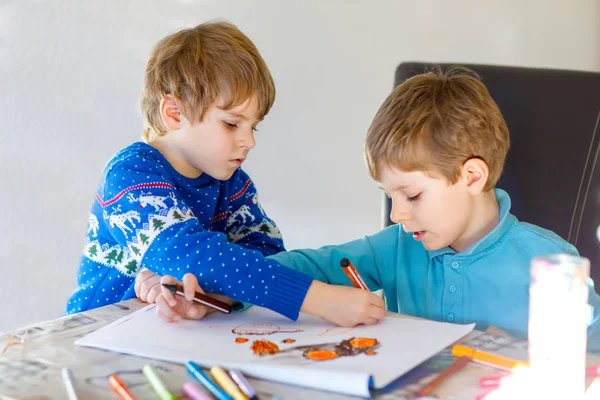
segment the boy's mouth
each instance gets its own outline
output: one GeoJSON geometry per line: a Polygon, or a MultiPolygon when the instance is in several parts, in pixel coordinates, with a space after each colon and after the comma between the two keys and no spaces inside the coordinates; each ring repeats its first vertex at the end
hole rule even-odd
{"type": "Polygon", "coordinates": [[[240,166],[243,162],[246,159],[242,158],[238,158],[236,159],[232,159],[229,161],[237,165],[238,166],[240,166]]]}
{"type": "Polygon", "coordinates": [[[427,231],[417,231],[413,232],[413,239],[419,241],[417,240],[422,240],[426,232],[427,231]]]}

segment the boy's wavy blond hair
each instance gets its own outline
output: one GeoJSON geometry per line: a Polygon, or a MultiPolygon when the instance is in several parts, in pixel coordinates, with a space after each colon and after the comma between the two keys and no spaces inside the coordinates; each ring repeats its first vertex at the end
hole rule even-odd
{"type": "Polygon", "coordinates": [[[506,155],[510,145],[509,132],[502,114],[478,75],[472,70],[462,67],[452,67],[443,72],[439,69],[410,78],[394,89],[379,109],[368,131],[365,148],[365,159],[371,176],[377,181],[382,166],[395,168],[406,172],[419,171],[441,175],[452,184],[458,181],[463,163],[470,158],[481,158],[488,166],[490,175],[483,190],[487,191],[494,188],[502,172],[506,155]]]}
{"type": "Polygon", "coordinates": [[[181,100],[184,114],[190,121],[201,121],[205,111],[219,99],[224,102],[218,105],[224,109],[230,109],[241,104],[253,95],[257,96],[259,111],[258,119],[262,119],[269,111],[275,99],[275,86],[269,70],[254,44],[235,25],[225,22],[209,22],[190,29],[184,29],[166,37],[156,44],[147,61],[143,91],[140,102],[144,125],[143,138],[147,143],[166,132],[166,127],[163,123],[160,114],[160,103],[163,97],[170,94],[181,100]]]}

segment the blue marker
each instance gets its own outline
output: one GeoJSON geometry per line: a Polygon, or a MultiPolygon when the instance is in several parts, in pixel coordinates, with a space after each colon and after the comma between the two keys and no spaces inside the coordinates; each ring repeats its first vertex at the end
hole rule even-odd
{"type": "Polygon", "coordinates": [[[186,364],[186,368],[191,375],[197,380],[207,389],[219,400],[234,400],[230,396],[219,387],[197,364],[189,360],[186,364]]]}

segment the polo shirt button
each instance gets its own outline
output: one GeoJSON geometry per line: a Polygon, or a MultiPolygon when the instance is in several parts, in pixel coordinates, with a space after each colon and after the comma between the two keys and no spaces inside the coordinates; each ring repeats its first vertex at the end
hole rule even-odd
{"type": "Polygon", "coordinates": [[[450,285],[452,286],[449,286],[449,290],[451,293],[455,293],[457,289],[458,288],[454,285],[450,285]]]}
{"type": "Polygon", "coordinates": [[[455,317],[453,313],[449,313],[447,316],[447,320],[450,322],[454,321],[455,317]]]}
{"type": "Polygon", "coordinates": [[[453,269],[457,269],[460,265],[460,263],[458,262],[453,262],[451,265],[451,266],[453,269]]]}

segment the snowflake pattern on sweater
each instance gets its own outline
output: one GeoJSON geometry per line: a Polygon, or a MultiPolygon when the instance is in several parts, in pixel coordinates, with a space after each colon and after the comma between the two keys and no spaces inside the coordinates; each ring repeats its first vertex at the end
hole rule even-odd
{"type": "Polygon", "coordinates": [[[185,273],[194,273],[205,291],[220,294],[269,308],[293,319],[297,318],[300,307],[312,280],[309,276],[289,269],[265,257],[285,250],[278,228],[261,207],[255,186],[245,172],[239,168],[227,181],[219,181],[205,174],[197,178],[188,178],[180,175],[158,151],[149,145],[141,142],[132,144],[115,155],[107,165],[88,220],[87,238],[78,272],[77,286],[67,305],[67,314],[82,311],[134,297],[135,276],[143,266],[160,275],[170,274],[180,281],[185,273]]]}

